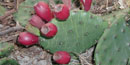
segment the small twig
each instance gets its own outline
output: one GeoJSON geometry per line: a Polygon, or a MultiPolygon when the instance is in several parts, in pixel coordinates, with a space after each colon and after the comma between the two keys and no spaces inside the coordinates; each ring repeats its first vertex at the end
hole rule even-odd
{"type": "Polygon", "coordinates": [[[18,34],[15,35],[11,36],[10,36],[6,39],[5,39],[0,42],[7,42],[13,40],[17,38],[18,34]]]}
{"type": "Polygon", "coordinates": [[[19,30],[23,30],[24,28],[21,26],[20,26],[18,22],[15,23],[17,23],[16,27],[12,27],[4,31],[0,32],[0,36],[4,35],[11,32],[19,30]]]}
{"type": "Polygon", "coordinates": [[[93,65],[91,64],[83,57],[79,55],[80,60],[82,65],[88,64],[86,65],[93,65]]]}
{"type": "Polygon", "coordinates": [[[2,20],[3,21],[3,25],[5,25],[9,23],[10,21],[11,23],[11,20],[13,16],[14,15],[11,15],[7,17],[2,20]]]}
{"type": "Polygon", "coordinates": [[[18,10],[19,2],[19,0],[16,0],[16,8],[15,6],[16,10],[18,10]]]}
{"type": "Polygon", "coordinates": [[[19,0],[15,0],[14,2],[14,4],[15,2],[14,7],[16,10],[17,12],[20,2],[19,0]]]}
{"type": "Polygon", "coordinates": [[[110,0],[107,0],[106,5],[106,9],[108,7],[109,1],[110,0]]]}
{"type": "Polygon", "coordinates": [[[1,5],[13,6],[14,6],[14,3],[4,3],[0,2],[1,5]]]}
{"type": "Polygon", "coordinates": [[[14,31],[20,30],[24,29],[21,27],[14,27],[10,28],[4,31],[0,32],[0,36],[1,36],[14,31]]]}
{"type": "Polygon", "coordinates": [[[4,26],[4,24],[2,29],[1,27],[1,31],[6,30],[4,29],[9,29],[11,27],[9,26],[4,26]]]}

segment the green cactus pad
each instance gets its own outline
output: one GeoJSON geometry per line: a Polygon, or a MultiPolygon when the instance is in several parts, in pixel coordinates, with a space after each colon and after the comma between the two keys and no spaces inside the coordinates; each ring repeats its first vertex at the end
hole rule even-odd
{"type": "Polygon", "coordinates": [[[14,47],[14,45],[10,43],[0,43],[0,58],[7,56],[10,54],[14,47]]]}
{"type": "Polygon", "coordinates": [[[125,9],[117,11],[113,11],[113,12],[106,15],[101,16],[102,18],[110,23],[113,23],[116,19],[117,18],[121,16],[125,16],[127,11],[128,13],[130,10],[130,8],[126,8],[128,9],[125,9]]]}
{"type": "Polygon", "coordinates": [[[119,16],[117,20],[116,18],[116,21],[112,24],[111,28],[106,30],[103,35],[99,41],[99,42],[96,48],[95,55],[95,59],[96,65],[126,65],[128,61],[128,59],[130,56],[130,26],[126,24],[124,17],[120,16],[120,18],[119,16]]]}
{"type": "Polygon", "coordinates": [[[34,35],[40,36],[40,30],[37,28],[28,23],[25,28],[25,29],[31,33],[36,34],[34,35]]]}
{"type": "Polygon", "coordinates": [[[50,50],[50,52],[55,53],[53,52],[60,51],[64,51],[73,52],[77,52],[79,53],[84,51],[94,45],[96,40],[98,40],[101,36],[104,31],[104,30],[107,26],[107,22],[104,22],[101,18],[94,15],[88,12],[80,11],[76,12],[72,12],[70,13],[70,17],[65,21],[59,21],[55,19],[52,20],[52,24],[53,23],[57,26],[58,30],[58,33],[53,38],[49,39],[40,38],[43,40],[41,41],[40,42],[41,46],[42,46],[46,49],[50,50]]]}
{"type": "Polygon", "coordinates": [[[16,22],[20,22],[21,25],[24,26],[28,23],[28,21],[31,17],[34,12],[33,6],[38,2],[41,1],[43,1],[47,3],[49,1],[47,0],[26,0],[20,4],[18,11],[14,14],[14,20],[15,18],[16,22]]]}
{"type": "Polygon", "coordinates": [[[16,60],[13,59],[3,58],[1,59],[0,60],[0,65],[19,65],[16,60]]]}

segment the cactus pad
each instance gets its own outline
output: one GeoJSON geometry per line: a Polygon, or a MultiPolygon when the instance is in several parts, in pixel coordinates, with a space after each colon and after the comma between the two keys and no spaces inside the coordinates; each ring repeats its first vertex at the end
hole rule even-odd
{"type": "Polygon", "coordinates": [[[126,8],[128,9],[125,9],[117,11],[113,11],[113,12],[106,15],[101,16],[102,18],[110,23],[113,23],[116,19],[116,17],[125,16],[127,11],[129,14],[130,8],[126,8]]]}
{"type": "Polygon", "coordinates": [[[21,25],[24,26],[27,24],[29,19],[31,18],[32,14],[34,14],[34,12],[33,8],[34,4],[35,4],[40,1],[48,2],[48,0],[26,0],[20,4],[18,11],[14,14],[14,20],[15,18],[16,22],[20,22],[21,25]]]}
{"type": "Polygon", "coordinates": [[[7,56],[8,56],[13,49],[14,47],[14,45],[10,43],[0,43],[0,58],[7,56]]]}
{"type": "Polygon", "coordinates": [[[31,33],[36,34],[34,35],[40,36],[40,30],[37,28],[28,23],[28,25],[27,23],[25,29],[31,33]]]}
{"type": "Polygon", "coordinates": [[[1,59],[0,60],[0,65],[19,65],[16,60],[13,59],[3,58],[1,59]]]}
{"type": "Polygon", "coordinates": [[[88,12],[80,11],[76,12],[71,12],[70,17],[65,21],[59,21],[55,19],[52,20],[52,24],[53,23],[57,26],[58,30],[58,33],[53,38],[49,39],[40,38],[43,40],[39,42],[41,43],[40,44],[46,49],[50,50],[50,52],[53,52],[51,53],[58,51],[62,51],[60,50],[64,51],[73,52],[77,52],[79,53],[84,51],[89,48],[93,45],[94,45],[96,40],[98,40],[104,31],[104,30],[107,26],[107,23],[105,22],[100,18],[88,12]]]}
{"type": "Polygon", "coordinates": [[[97,45],[95,53],[95,57],[96,65],[127,65],[128,61],[128,59],[130,56],[130,26],[126,24],[124,17],[120,16],[121,17],[117,17],[119,18],[115,20],[117,21],[113,22],[113,23],[111,27],[111,28],[106,30],[103,35],[99,41],[98,45],[97,45]]]}

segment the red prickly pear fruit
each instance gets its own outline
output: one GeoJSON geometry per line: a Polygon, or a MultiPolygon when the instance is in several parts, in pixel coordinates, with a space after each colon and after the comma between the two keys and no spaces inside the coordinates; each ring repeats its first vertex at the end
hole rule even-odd
{"type": "Polygon", "coordinates": [[[55,36],[57,32],[57,28],[56,25],[55,25],[52,23],[46,23],[46,24],[42,26],[41,30],[41,34],[46,37],[49,38],[55,36]]]}
{"type": "Polygon", "coordinates": [[[59,64],[68,64],[70,61],[71,57],[69,53],[65,51],[58,51],[54,53],[53,58],[54,61],[59,64]]]}
{"type": "Polygon", "coordinates": [[[44,2],[41,1],[39,2],[35,5],[34,4],[34,9],[37,15],[43,19],[44,20],[48,22],[52,20],[53,16],[52,15],[51,9],[50,9],[48,4],[44,2]]]}
{"type": "Polygon", "coordinates": [[[91,7],[92,0],[86,0],[85,3],[85,11],[89,11],[91,7]]]}
{"type": "Polygon", "coordinates": [[[69,17],[70,13],[70,11],[68,7],[66,5],[62,4],[59,4],[55,6],[54,12],[54,16],[59,20],[65,20],[69,17]]]}
{"type": "Polygon", "coordinates": [[[30,24],[38,28],[39,29],[46,23],[44,22],[43,22],[41,18],[39,16],[35,15],[33,15],[29,21],[30,24]]]}
{"type": "Polygon", "coordinates": [[[27,46],[32,45],[38,43],[39,38],[37,38],[39,37],[31,33],[27,32],[23,32],[19,34],[18,41],[20,44],[27,46]]]}
{"type": "Polygon", "coordinates": [[[81,2],[82,2],[84,6],[84,10],[87,11],[89,11],[91,7],[92,0],[81,0],[81,2]]]}

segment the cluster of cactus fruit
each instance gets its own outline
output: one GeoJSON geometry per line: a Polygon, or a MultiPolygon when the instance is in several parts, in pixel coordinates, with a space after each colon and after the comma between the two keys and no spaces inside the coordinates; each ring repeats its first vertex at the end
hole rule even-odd
{"type": "MultiPolygon", "coordinates": [[[[51,9],[50,9],[48,4],[42,1],[41,1],[34,5],[34,10],[36,14],[33,14],[29,20],[29,24],[30,24],[40,30],[40,37],[29,32],[23,32],[19,34],[18,41],[21,44],[25,46],[28,46],[33,45],[39,42],[41,46],[42,46],[46,49],[50,50],[50,52],[54,53],[53,58],[54,61],[60,64],[68,64],[70,61],[71,57],[69,53],[67,52],[77,52],[79,53],[85,51],[86,48],[90,48],[92,45],[96,43],[95,40],[98,40],[103,32],[103,31],[107,26],[107,25],[101,18],[94,15],[88,12],[89,13],[87,13],[83,11],[76,12],[78,13],[72,12],[70,13],[69,7],[68,7],[64,4],[59,4],[53,7],[55,8],[51,9]],[[68,41],[72,39],[73,42],[75,40],[79,38],[82,38],[72,43],[71,40],[69,43],[68,41]],[[98,33],[93,33],[95,34],[91,33],[94,32],[93,30],[98,31],[100,32],[98,33]],[[94,36],[93,38],[89,38],[86,40],[87,37],[92,37],[90,36],[94,36]],[[63,46],[59,46],[63,44],[61,44],[65,42],[65,45],[63,46]],[[72,48],[70,45],[71,43],[74,44],[72,48]],[[80,49],[75,47],[79,46],[77,45],[81,46],[80,49]],[[41,38],[45,40],[46,41],[42,41],[40,40],[41,38]],[[59,42],[55,40],[58,39],[61,41],[59,42]],[[87,46],[85,42],[89,42],[87,46]],[[79,16],[77,19],[75,19],[77,15],[78,16],[79,16]],[[80,37],[78,34],[78,33],[82,35],[80,37]],[[73,23],[75,23],[74,26],[73,28],[73,23]],[[91,22],[93,21],[98,21],[96,22],[91,22]],[[54,46],[52,49],[51,47],[54,45],[54,46]],[[58,22],[58,21],[62,21],[63,22],[58,22]],[[92,30],[89,30],[90,27],[92,30]],[[82,19],[80,19],[80,17],[81,16],[82,19]],[[88,17],[88,19],[85,18],[88,17]],[[78,26],[76,25],[77,23],[78,25],[78,26]],[[85,27],[86,25],[87,27],[87,28],[85,27]],[[68,40],[65,39],[69,38],[68,39],[68,40]],[[57,19],[52,19],[55,18],[57,19]],[[47,46],[45,45],[48,44],[47,46]],[[94,24],[94,28],[93,26],[94,24]],[[75,36],[76,34],[76,38],[75,36]],[[58,44],[60,43],[60,45],[58,44]],[[90,21],[87,21],[88,20],[90,21]],[[72,37],[74,38],[71,38],[72,37]],[[60,40],[61,39],[63,40],[60,40]],[[54,42],[51,42],[52,41],[54,42]],[[69,46],[71,47],[68,47],[69,46]],[[85,47],[82,47],[83,46],[85,47]]],[[[18,11],[18,14],[15,16],[20,15],[18,11]]],[[[28,1],[29,0],[26,0],[25,3],[28,1]]]]}
{"type": "MultiPolygon", "coordinates": [[[[49,5],[45,2],[43,1],[39,1],[38,3],[34,5],[34,10],[36,14],[33,14],[29,21],[29,25],[30,24],[35,27],[39,29],[40,31],[40,35],[41,33],[42,37],[47,38],[51,38],[55,36],[57,34],[58,30],[57,25],[54,25],[56,24],[50,21],[54,18],[55,18],[60,21],[65,21],[69,18],[70,14],[70,9],[67,5],[63,4],[59,4],[55,6],[51,6],[54,8],[50,9],[49,5]]],[[[19,34],[18,41],[19,43],[25,46],[28,46],[33,45],[39,42],[39,37],[36,35],[32,33],[28,32],[23,32],[19,34]]],[[[64,51],[55,51],[53,59],[58,63],[61,64],[68,64],[70,60],[70,56],[68,52],[66,50],[64,51]]]]}
{"type": "MultiPolygon", "coordinates": [[[[56,25],[50,22],[55,16],[58,20],[65,20],[69,17],[70,13],[69,9],[66,5],[62,4],[59,4],[55,6],[53,11],[50,10],[52,9],[50,9],[48,4],[43,1],[41,1],[39,2],[38,3],[34,5],[34,9],[36,14],[32,15],[32,16],[29,21],[30,24],[35,27],[39,29],[42,35],[43,36],[47,38],[51,38],[55,36],[58,30],[56,25]]],[[[38,43],[39,39],[38,36],[35,35],[29,32],[23,32],[19,34],[18,41],[20,44],[27,46],[33,45],[37,43],[38,43]]],[[[68,52],[64,51],[59,51],[55,53],[53,58],[54,58],[55,61],[60,64],[68,64],[70,60],[70,56],[68,52]]]]}
{"type": "MultiPolygon", "coordinates": [[[[40,31],[42,35],[43,36],[49,38],[54,37],[56,34],[58,30],[56,25],[50,22],[55,16],[58,20],[65,20],[69,17],[70,13],[69,9],[66,5],[62,4],[59,4],[55,6],[53,11],[50,10],[52,9],[50,9],[48,4],[42,1],[41,1],[39,2],[38,3],[34,5],[34,9],[36,14],[35,14],[30,18],[29,22],[32,26],[37,27],[40,31]]],[[[33,34],[32,34],[28,32],[22,32],[19,36],[18,40],[21,44],[26,45],[32,45],[38,42],[38,37],[33,34]]]]}
{"type": "MultiPolygon", "coordinates": [[[[19,7],[26,7],[22,5],[28,5],[33,6],[34,4],[34,8],[33,8],[36,14],[31,15],[26,14],[22,15],[21,12],[23,13],[24,11],[29,12],[31,11],[25,8],[20,8],[18,12],[18,13],[15,14],[15,20],[19,22],[25,20],[23,21],[29,22],[29,24],[37,28],[38,29],[34,29],[35,31],[31,32],[28,29],[27,31],[29,32],[24,32],[20,33],[18,38],[18,42],[23,45],[26,46],[34,45],[35,44],[40,43],[41,46],[53,53],[53,57],[52,57],[55,62],[59,64],[67,64],[71,61],[69,60],[73,57],[70,54],[70,52],[75,53],[81,53],[88,49],[97,43],[95,40],[99,42],[98,43],[96,47],[94,55],[95,63],[97,65],[129,65],[130,63],[130,50],[129,52],[130,46],[129,36],[130,34],[130,24],[126,23],[124,19],[123,15],[119,15],[122,17],[117,16],[111,17],[115,19],[113,20],[112,18],[112,24],[108,29],[108,23],[103,20],[99,17],[94,15],[89,12],[84,12],[89,10],[91,5],[92,0],[81,0],[82,3],[85,11],[80,11],[74,12],[69,10],[71,9],[64,4],[59,4],[55,6],[52,6],[55,8],[51,9],[48,4],[42,1],[36,0],[38,1],[34,0],[30,1],[31,0],[27,0],[19,7]],[[39,33],[35,32],[37,30],[41,33],[39,33]],[[23,18],[23,20],[22,20],[18,18],[23,18]],[[30,19],[27,17],[31,17],[30,19]],[[38,3],[36,2],[39,1],[38,3]],[[32,2],[31,4],[29,3],[32,2]]],[[[3,57],[6,57],[8,55],[7,52],[11,52],[11,50],[5,49],[3,49],[1,51],[1,48],[5,46],[0,45],[0,54],[0,58],[2,58],[4,59],[0,59],[0,65],[7,65],[4,63],[8,62],[10,64],[15,63],[12,65],[18,65],[16,61],[7,58],[3,58],[3,57]],[[5,51],[4,53],[2,52],[5,51]]],[[[5,47],[7,48],[11,48],[12,50],[11,44],[9,47],[5,47]]],[[[24,25],[25,23],[21,24],[24,25]]],[[[47,0],[43,0],[45,1],[47,0]]]]}

